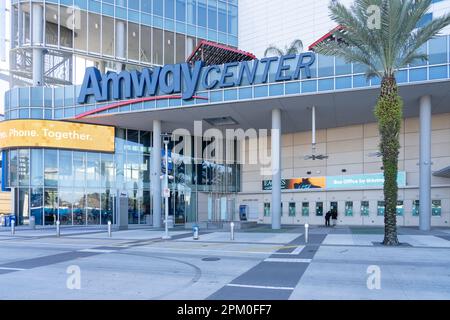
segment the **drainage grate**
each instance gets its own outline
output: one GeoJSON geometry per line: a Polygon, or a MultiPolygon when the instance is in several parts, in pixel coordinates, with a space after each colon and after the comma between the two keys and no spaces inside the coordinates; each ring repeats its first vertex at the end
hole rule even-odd
{"type": "Polygon", "coordinates": [[[220,258],[210,257],[206,257],[208,258],[203,258],[202,261],[211,262],[218,261],[222,260],[220,258]]]}

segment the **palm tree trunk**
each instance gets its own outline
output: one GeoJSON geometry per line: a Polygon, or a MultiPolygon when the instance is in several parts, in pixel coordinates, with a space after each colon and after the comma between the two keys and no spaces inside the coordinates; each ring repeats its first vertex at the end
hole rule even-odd
{"type": "Polygon", "coordinates": [[[379,122],[379,129],[381,140],[380,145],[380,149],[383,159],[384,175],[385,180],[384,185],[385,213],[385,235],[383,244],[389,246],[394,246],[399,245],[397,234],[396,217],[396,211],[398,195],[398,186],[397,181],[399,148],[400,150],[399,136],[401,124],[403,103],[398,93],[398,89],[396,81],[394,77],[383,77],[381,85],[381,92],[375,112],[379,122]]]}

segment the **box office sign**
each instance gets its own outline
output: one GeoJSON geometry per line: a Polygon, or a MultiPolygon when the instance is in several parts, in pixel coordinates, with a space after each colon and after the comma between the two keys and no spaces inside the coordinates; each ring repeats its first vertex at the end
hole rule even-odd
{"type": "MultiPolygon", "coordinates": [[[[349,189],[372,188],[383,188],[384,182],[384,177],[383,173],[377,173],[373,174],[367,174],[339,176],[317,177],[294,179],[282,179],[281,186],[282,190],[299,190],[322,189],[349,189]]],[[[399,187],[406,187],[406,172],[399,172],[397,180],[399,187]]],[[[272,190],[272,180],[265,180],[263,183],[263,190],[266,191],[272,190]]]]}
{"type": "Polygon", "coordinates": [[[115,127],[86,124],[61,121],[37,120],[12,120],[10,121],[0,122],[0,149],[28,147],[33,148],[49,148],[68,149],[88,151],[106,152],[111,153],[115,151],[115,127]]]}

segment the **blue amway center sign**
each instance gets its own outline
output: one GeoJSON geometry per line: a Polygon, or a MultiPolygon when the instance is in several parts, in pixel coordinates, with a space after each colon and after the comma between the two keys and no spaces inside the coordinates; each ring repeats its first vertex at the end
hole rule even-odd
{"type": "Polygon", "coordinates": [[[119,73],[111,72],[101,75],[99,70],[93,67],[87,68],[84,79],[78,99],[78,104],[86,104],[91,96],[98,102],[148,97],[162,95],[181,94],[182,99],[187,100],[192,99],[198,89],[211,90],[217,88],[227,88],[244,85],[262,84],[269,82],[269,73],[274,73],[276,82],[295,80],[302,78],[311,78],[311,68],[315,61],[315,53],[307,52],[298,55],[292,54],[279,57],[269,57],[258,60],[228,63],[221,65],[204,66],[203,62],[197,62],[192,65],[186,63],[167,65],[163,67],[145,68],[140,71],[123,71],[119,73]]]}

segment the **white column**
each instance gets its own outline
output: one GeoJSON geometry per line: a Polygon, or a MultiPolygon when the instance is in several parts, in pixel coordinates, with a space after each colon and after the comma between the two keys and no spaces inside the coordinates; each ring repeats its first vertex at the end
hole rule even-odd
{"type": "Polygon", "coordinates": [[[161,179],[160,181],[161,173],[161,120],[153,120],[153,143],[151,177],[151,186],[153,197],[153,226],[157,228],[161,228],[161,195],[162,197],[161,188],[161,179]]]}
{"type": "Polygon", "coordinates": [[[271,142],[272,162],[272,229],[281,229],[281,111],[278,109],[273,109],[272,112],[272,129],[271,136],[272,144],[271,142]]]}
{"type": "Polygon", "coordinates": [[[32,70],[33,86],[40,86],[44,85],[44,59],[43,36],[43,8],[42,4],[36,3],[32,3],[32,34],[33,56],[33,66],[32,70]]]}
{"type": "Polygon", "coordinates": [[[419,215],[420,223],[420,230],[425,231],[429,231],[431,228],[431,106],[431,96],[427,95],[420,98],[420,217],[419,215]]]}

